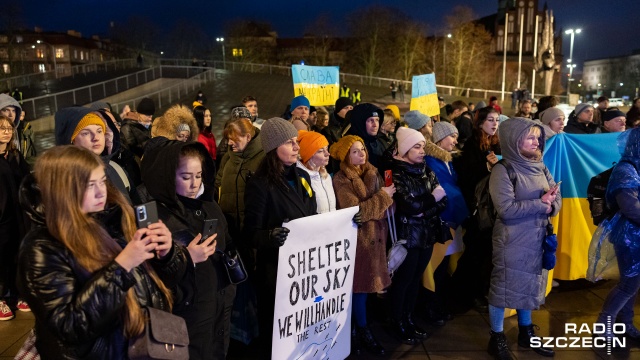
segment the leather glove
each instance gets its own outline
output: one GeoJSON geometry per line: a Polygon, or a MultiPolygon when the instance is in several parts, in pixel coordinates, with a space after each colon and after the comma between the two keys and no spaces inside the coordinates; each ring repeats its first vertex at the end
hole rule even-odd
{"type": "Polygon", "coordinates": [[[291,231],[287,228],[283,227],[277,227],[270,231],[269,236],[269,238],[274,247],[279,247],[283,246],[287,238],[288,234],[291,231]]]}
{"type": "Polygon", "coordinates": [[[446,193],[442,186],[438,185],[432,192],[431,194],[433,195],[437,203],[439,201],[446,196],[446,193]]]}
{"type": "Polygon", "coordinates": [[[356,224],[358,228],[362,227],[363,223],[361,211],[358,211],[354,216],[352,219],[352,221],[356,224]]]}

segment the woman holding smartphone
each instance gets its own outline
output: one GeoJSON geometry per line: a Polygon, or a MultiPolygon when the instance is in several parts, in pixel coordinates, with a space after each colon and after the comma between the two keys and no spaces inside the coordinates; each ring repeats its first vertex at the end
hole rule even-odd
{"type": "Polygon", "coordinates": [[[182,249],[172,242],[171,234],[161,221],[136,231],[134,213],[123,195],[106,180],[105,167],[99,156],[79,146],[57,146],[40,155],[35,165],[35,184],[31,176],[23,184],[21,191],[21,202],[36,226],[24,239],[19,253],[18,288],[31,307],[35,318],[36,347],[42,359],[122,359],[127,357],[128,340],[142,334],[146,325],[143,307],[152,307],[171,312],[172,296],[168,288],[185,270],[186,256],[182,249]]]}
{"type": "Polygon", "coordinates": [[[169,141],[159,147],[147,152],[142,162],[142,177],[147,191],[159,204],[158,215],[171,231],[175,242],[187,249],[189,261],[186,272],[175,289],[176,295],[174,313],[184,318],[186,322],[190,339],[189,348],[190,359],[224,359],[228,350],[231,310],[235,294],[235,285],[230,285],[220,253],[216,253],[216,249],[223,251],[234,249],[225,218],[219,206],[211,199],[206,198],[203,180],[208,179],[214,175],[203,170],[205,161],[212,161],[203,144],[194,142],[188,143],[176,141],[169,141]],[[218,221],[213,233],[209,231],[212,218],[218,221]]]}

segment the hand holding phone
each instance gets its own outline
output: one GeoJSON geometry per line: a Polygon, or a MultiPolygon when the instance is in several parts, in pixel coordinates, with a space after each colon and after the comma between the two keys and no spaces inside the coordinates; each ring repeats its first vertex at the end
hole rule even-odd
{"type": "Polygon", "coordinates": [[[147,228],[152,224],[158,222],[158,213],[156,201],[152,201],[141,205],[138,205],[134,207],[135,212],[136,222],[138,229],[147,228]]]}
{"type": "Polygon", "coordinates": [[[205,240],[217,232],[217,227],[218,219],[206,219],[204,221],[202,230],[200,234],[201,234],[201,239],[199,243],[201,243],[205,240]]]}

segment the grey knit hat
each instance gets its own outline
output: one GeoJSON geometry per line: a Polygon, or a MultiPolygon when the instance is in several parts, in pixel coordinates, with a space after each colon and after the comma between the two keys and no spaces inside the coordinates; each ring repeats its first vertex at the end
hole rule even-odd
{"type": "Polygon", "coordinates": [[[593,109],[593,106],[587,103],[581,103],[577,105],[576,105],[574,110],[575,112],[575,116],[577,117],[581,112],[590,107],[591,108],[593,109]]]}
{"type": "Polygon", "coordinates": [[[283,144],[290,139],[298,136],[298,132],[292,123],[281,118],[274,117],[269,119],[263,123],[260,133],[262,147],[265,153],[267,153],[272,150],[283,144]]]}
{"type": "Polygon", "coordinates": [[[427,123],[431,121],[430,117],[424,114],[417,110],[413,110],[408,112],[404,115],[404,120],[407,124],[410,129],[419,130],[424,127],[427,123]]]}
{"type": "Polygon", "coordinates": [[[177,128],[177,133],[179,133],[183,131],[186,131],[191,132],[190,129],[189,125],[185,123],[181,123],[177,128]]]}
{"type": "Polygon", "coordinates": [[[448,136],[454,134],[458,134],[458,129],[453,125],[447,122],[442,121],[434,124],[432,132],[432,138],[434,143],[437,143],[448,136]]]}

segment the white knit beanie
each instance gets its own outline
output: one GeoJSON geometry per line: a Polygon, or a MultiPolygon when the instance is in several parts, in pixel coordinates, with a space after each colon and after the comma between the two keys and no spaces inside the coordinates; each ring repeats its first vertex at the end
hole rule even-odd
{"type": "Polygon", "coordinates": [[[398,146],[398,151],[400,156],[404,156],[413,146],[422,141],[424,142],[425,138],[422,133],[416,130],[404,127],[401,127],[397,130],[396,135],[398,146]]]}

